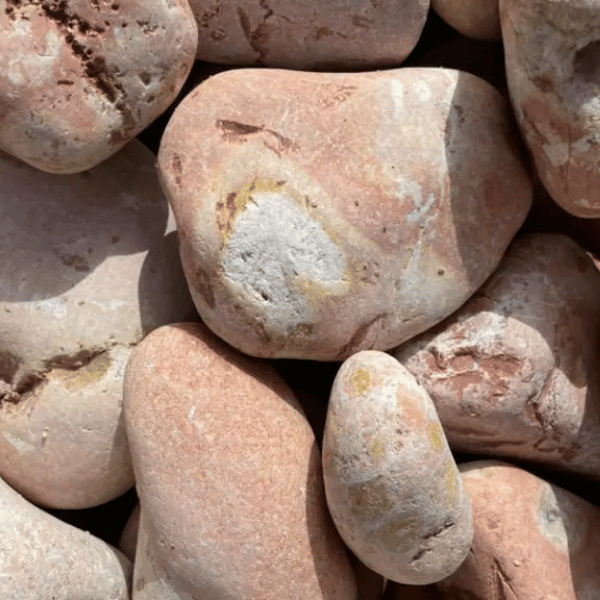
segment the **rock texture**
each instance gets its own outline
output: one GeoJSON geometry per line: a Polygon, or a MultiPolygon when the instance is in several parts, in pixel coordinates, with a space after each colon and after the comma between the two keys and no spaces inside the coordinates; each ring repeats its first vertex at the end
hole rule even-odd
{"type": "Polygon", "coordinates": [[[500,9],[508,85],[516,116],[542,182],[554,200],[570,213],[582,217],[600,217],[600,152],[598,142],[600,138],[600,122],[597,108],[600,97],[598,46],[600,37],[599,5],[597,0],[561,0],[549,2],[545,0],[500,0],[500,9]]]}
{"type": "Polygon", "coordinates": [[[387,350],[434,325],[459,307],[491,274],[531,206],[531,183],[515,148],[506,101],[487,83],[471,75],[443,69],[400,69],[374,73],[340,74],[298,73],[280,70],[242,69],[219,74],[202,83],[178,106],[162,138],[158,164],[164,189],[173,207],[180,232],[182,262],[194,301],[205,323],[224,340],[245,353],[260,357],[341,360],[362,349],[387,350]]]}
{"type": "Polygon", "coordinates": [[[392,581],[421,585],[441,580],[456,570],[467,555],[473,534],[470,506],[432,401],[410,373],[388,354],[374,351],[363,351],[352,356],[341,366],[332,388],[323,443],[323,470],[327,503],[336,526],[344,541],[364,564],[392,581]]]}
{"type": "Polygon", "coordinates": [[[431,5],[433,9],[444,21],[463,35],[472,38],[483,40],[496,40],[501,38],[501,29],[498,0],[432,0],[431,5]]]}
{"type": "Polygon", "coordinates": [[[398,66],[414,48],[424,27],[429,7],[429,0],[391,0],[387,2],[360,0],[351,5],[341,0],[320,1],[310,4],[284,0],[264,0],[259,3],[243,0],[220,2],[212,0],[189,0],[199,27],[198,60],[235,65],[258,65],[309,70],[369,69],[398,66]]]}
{"type": "Polygon", "coordinates": [[[122,380],[130,349],[147,333],[160,325],[190,317],[195,311],[180,267],[172,218],[168,223],[168,204],[160,190],[154,168],[154,156],[136,140],[105,163],[86,173],[68,176],[47,175],[4,154],[0,155],[0,384],[0,475],[32,501],[55,508],[84,508],[109,501],[125,492],[135,483],[122,418],[122,380]]]}
{"type": "Polygon", "coordinates": [[[113,154],[146,127],[171,104],[185,80],[192,65],[197,45],[197,29],[192,12],[185,0],[146,0],[142,1],[84,0],[3,0],[0,4],[0,148],[39,169],[52,173],[76,173],[93,167],[113,154]]]}
{"type": "Polygon", "coordinates": [[[299,600],[307,598],[330,600],[355,600],[356,585],[346,551],[331,522],[325,502],[319,452],[313,434],[293,394],[271,366],[237,353],[200,324],[180,324],[163,327],[151,333],[133,351],[127,368],[124,387],[125,417],[136,476],[136,484],[150,541],[154,575],[147,577],[134,598],[154,598],[150,582],[168,579],[168,589],[186,599],[186,594],[208,600],[299,600]]]}
{"type": "Polygon", "coordinates": [[[581,600],[596,598],[600,595],[600,509],[565,490],[552,485],[527,472],[507,464],[488,462],[475,462],[461,465],[460,469],[472,503],[474,524],[474,535],[472,548],[466,560],[456,573],[439,584],[443,598],[503,598],[581,600]]]}
{"type": "Polygon", "coordinates": [[[467,453],[512,457],[595,477],[600,478],[600,322],[600,272],[591,257],[571,239],[558,234],[533,234],[514,241],[496,272],[476,294],[448,320],[393,352],[427,390],[434,401],[452,448],[467,453]]]}
{"type": "Polygon", "coordinates": [[[129,600],[132,566],[128,559],[117,550],[102,541],[51,516],[28,502],[0,479],[0,586],[0,597],[13,600],[129,600]]]}

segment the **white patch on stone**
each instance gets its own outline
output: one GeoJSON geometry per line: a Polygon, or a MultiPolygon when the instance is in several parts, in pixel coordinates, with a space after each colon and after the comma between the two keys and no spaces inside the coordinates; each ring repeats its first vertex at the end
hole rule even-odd
{"type": "Polygon", "coordinates": [[[41,311],[57,319],[65,319],[68,315],[68,311],[67,300],[61,297],[54,297],[35,304],[41,311]]]}
{"type": "Polygon", "coordinates": [[[31,32],[31,26],[29,20],[21,19],[15,19],[12,23],[11,37],[22,37],[24,38],[29,36],[31,32]]]}
{"type": "Polygon", "coordinates": [[[15,436],[14,436],[7,431],[3,432],[3,436],[8,443],[12,446],[20,453],[28,453],[36,449],[35,445],[29,442],[15,436]]]}
{"type": "Polygon", "coordinates": [[[560,490],[553,490],[549,484],[543,484],[538,511],[538,527],[541,533],[558,549],[565,553],[574,553],[579,550],[586,537],[586,526],[581,517],[581,507],[574,503],[568,493],[560,490]]]}
{"type": "Polygon", "coordinates": [[[306,299],[293,284],[296,278],[312,281],[329,292],[338,293],[345,290],[347,284],[343,279],[347,266],[345,257],[320,224],[312,219],[296,205],[294,201],[282,194],[272,192],[254,193],[242,213],[237,216],[223,261],[223,272],[225,277],[239,286],[248,300],[264,307],[264,320],[266,324],[282,329],[310,320],[311,311],[306,299]]]}
{"type": "Polygon", "coordinates": [[[570,153],[569,144],[563,143],[554,143],[552,144],[547,144],[543,145],[544,152],[551,163],[555,167],[560,167],[568,162],[570,153]]]}
{"type": "Polygon", "coordinates": [[[584,198],[581,198],[575,201],[576,204],[585,208],[590,208],[591,206],[588,200],[584,198]]]}
{"type": "Polygon", "coordinates": [[[429,102],[432,96],[431,89],[426,81],[420,79],[414,86],[414,90],[415,94],[419,101],[424,102],[429,102]]]}
{"type": "Polygon", "coordinates": [[[424,200],[421,186],[415,180],[398,175],[395,179],[395,194],[397,199],[403,201],[407,197],[412,197],[414,204],[414,210],[405,217],[407,221],[412,222],[421,220],[429,210],[435,201],[435,195],[431,192],[424,200]]]}
{"type": "Polygon", "coordinates": [[[571,147],[572,153],[581,154],[585,153],[589,151],[591,147],[591,142],[590,138],[581,138],[572,144],[571,147]]]}
{"type": "Polygon", "coordinates": [[[393,79],[390,82],[390,91],[394,104],[394,119],[397,120],[403,117],[404,109],[404,88],[402,83],[399,80],[393,79]]]}

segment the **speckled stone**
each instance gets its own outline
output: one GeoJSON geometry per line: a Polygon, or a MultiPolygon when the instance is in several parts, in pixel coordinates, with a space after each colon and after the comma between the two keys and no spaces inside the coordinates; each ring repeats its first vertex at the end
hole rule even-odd
{"type": "MultiPolygon", "coordinates": [[[[151,333],[133,350],[124,379],[124,412],[143,515],[152,547],[149,553],[159,574],[148,579],[168,579],[168,589],[187,598],[186,594],[208,600],[303,600],[307,598],[329,600],[356,600],[356,584],[346,551],[330,519],[325,502],[319,452],[314,435],[291,391],[270,364],[244,356],[233,350],[201,324],[181,324],[162,327],[151,333]]],[[[137,598],[154,598],[136,579],[137,598]]]]}
{"type": "Polygon", "coordinates": [[[481,289],[448,320],[392,352],[417,378],[433,398],[452,448],[470,454],[512,457],[600,479],[600,456],[598,449],[600,425],[600,272],[591,257],[569,237],[556,234],[530,234],[514,241],[497,270],[481,289]]]}
{"type": "Polygon", "coordinates": [[[323,470],[327,503],[336,526],[346,544],[365,565],[392,581],[420,585],[436,582],[451,574],[459,567],[467,554],[473,535],[470,505],[433,404],[426,392],[400,363],[386,353],[364,350],[347,359],[338,372],[331,391],[323,444],[323,470]]]}
{"type": "Polygon", "coordinates": [[[464,464],[459,467],[472,504],[474,524],[474,534],[472,548],[466,560],[457,572],[439,584],[443,598],[456,599],[518,598],[524,600],[554,599],[567,600],[586,600],[600,597],[600,509],[569,492],[511,465],[485,461],[464,464]]]}
{"type": "Polygon", "coordinates": [[[599,1],[595,0],[500,0],[502,34],[505,51],[507,80],[515,114],[541,180],[554,200],[571,214],[581,217],[600,217],[600,172],[598,165],[600,158],[598,105],[600,101],[598,42],[600,38],[599,1]]]}
{"type": "Polygon", "coordinates": [[[10,600],[130,600],[132,566],[129,560],[117,550],[90,534],[71,526],[48,514],[31,504],[0,479],[0,582],[0,598],[10,600]]]}
{"type": "Polygon", "coordinates": [[[0,149],[39,169],[53,173],[76,173],[93,167],[113,154],[144,129],[172,103],[191,69],[197,45],[197,27],[189,5],[185,0],[1,0],[0,6],[0,149]]]}
{"type": "Polygon", "coordinates": [[[340,74],[295,72],[271,69],[240,69],[221,73],[203,82],[177,106],[161,141],[158,163],[162,183],[174,210],[180,233],[182,262],[194,301],[205,323],[221,338],[252,356],[340,361],[363,349],[388,350],[432,326],[458,308],[491,274],[525,217],[531,202],[531,182],[516,148],[506,100],[487,83],[471,75],[446,69],[406,69],[367,73],[340,74]]]}
{"type": "Polygon", "coordinates": [[[417,44],[425,23],[429,7],[429,0],[357,0],[350,4],[342,0],[334,0],[300,3],[288,0],[263,0],[259,3],[246,0],[231,0],[227,2],[216,0],[189,0],[198,24],[199,34],[197,58],[204,61],[236,65],[257,65],[308,70],[371,69],[397,66],[404,60],[417,44]]]}
{"type": "Polygon", "coordinates": [[[64,509],[78,509],[106,503],[133,486],[134,478],[122,418],[122,386],[125,367],[131,347],[157,326],[188,318],[195,313],[180,266],[173,220],[155,174],[154,155],[136,140],[112,158],[88,172],[69,176],[49,175],[0,153],[0,465],[0,475],[35,504],[64,509]]]}

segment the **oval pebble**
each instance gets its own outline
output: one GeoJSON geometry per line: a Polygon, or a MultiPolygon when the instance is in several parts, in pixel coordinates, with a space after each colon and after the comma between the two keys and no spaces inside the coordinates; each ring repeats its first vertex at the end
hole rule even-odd
{"type": "Polygon", "coordinates": [[[470,504],[431,399],[407,370],[388,354],[375,351],[362,351],[345,361],[338,372],[332,388],[323,443],[323,461],[326,498],[334,521],[344,541],[365,565],[392,581],[421,585],[441,580],[458,568],[468,552],[472,536],[470,504]]]}

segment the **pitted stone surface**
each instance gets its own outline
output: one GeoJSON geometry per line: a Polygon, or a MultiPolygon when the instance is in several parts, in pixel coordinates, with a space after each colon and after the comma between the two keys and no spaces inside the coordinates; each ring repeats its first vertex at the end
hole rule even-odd
{"type": "Polygon", "coordinates": [[[0,149],[39,169],[52,173],[76,173],[93,167],[116,152],[160,115],[175,98],[192,66],[197,42],[197,28],[190,8],[184,0],[22,0],[1,0],[0,5],[0,149]]]}
{"type": "Polygon", "coordinates": [[[404,69],[352,74],[302,73],[270,69],[240,69],[218,74],[203,82],[177,107],[162,138],[158,162],[162,182],[179,224],[182,262],[194,301],[205,323],[224,340],[245,353],[259,357],[342,360],[362,349],[387,350],[425,330],[455,311],[490,275],[530,208],[531,184],[514,142],[507,102],[487,83],[472,75],[444,69],[404,69]]]}

